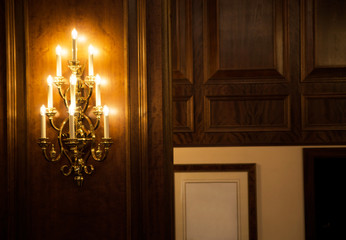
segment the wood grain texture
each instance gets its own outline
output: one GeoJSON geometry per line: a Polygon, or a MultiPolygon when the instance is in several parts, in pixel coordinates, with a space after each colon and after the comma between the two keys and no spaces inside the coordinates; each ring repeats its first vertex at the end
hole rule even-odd
{"type": "MultiPolygon", "coordinates": [[[[227,145],[262,145],[289,142],[294,139],[297,133],[292,127],[299,121],[298,115],[292,115],[291,107],[299,104],[299,98],[293,94],[296,87],[290,84],[293,76],[289,74],[290,68],[288,42],[288,34],[289,28],[287,24],[289,7],[287,1],[264,1],[257,4],[250,1],[206,1],[192,1],[193,76],[193,85],[173,85],[173,98],[193,97],[194,101],[193,117],[194,123],[194,132],[184,132],[174,131],[174,142],[176,146],[227,145]]],[[[189,119],[184,108],[182,112],[175,111],[174,119],[189,119]]]]}
{"type": "Polygon", "coordinates": [[[177,132],[193,132],[194,128],[194,120],[193,115],[194,117],[193,108],[194,104],[193,101],[193,97],[191,96],[184,97],[186,96],[182,97],[174,97],[173,100],[173,114],[174,118],[173,121],[174,131],[177,132]]]}
{"type": "Polygon", "coordinates": [[[274,1],[268,0],[255,3],[252,1],[220,1],[204,1],[203,18],[204,23],[203,30],[204,35],[203,40],[205,52],[204,53],[204,82],[215,83],[224,83],[230,81],[245,81],[250,78],[253,81],[259,82],[266,81],[287,81],[286,77],[287,61],[287,44],[285,36],[287,35],[287,26],[285,24],[287,16],[286,1],[274,1]]]}
{"type": "Polygon", "coordinates": [[[6,38],[5,5],[5,1],[1,0],[0,3],[0,60],[0,117],[0,197],[0,239],[7,239],[8,231],[8,210],[7,206],[8,202],[7,187],[8,181],[7,168],[6,147],[7,143],[6,134],[6,83],[6,38]]]}
{"type": "Polygon", "coordinates": [[[205,127],[205,132],[237,132],[244,131],[242,132],[261,131],[288,131],[290,128],[289,124],[290,122],[289,115],[290,117],[289,98],[286,96],[273,96],[268,95],[264,96],[206,96],[204,101],[205,127]]]}
{"type": "MultiPolygon", "coordinates": [[[[343,96],[346,89],[345,55],[343,50],[345,43],[343,36],[345,31],[342,24],[345,20],[345,9],[343,1],[311,0],[297,1],[287,1],[283,0],[254,2],[250,1],[210,1],[192,1],[193,84],[173,84],[173,98],[193,97],[194,101],[193,117],[194,123],[194,132],[174,131],[174,143],[176,147],[191,146],[274,145],[335,144],[346,143],[344,104],[343,96]]],[[[178,127],[179,120],[189,119],[185,107],[175,108],[174,119],[178,127]]],[[[174,22],[180,16],[173,15],[174,22]]]]}
{"type": "Polygon", "coordinates": [[[148,156],[147,160],[142,167],[146,181],[142,183],[143,187],[145,200],[143,224],[145,231],[141,239],[153,239],[174,240],[173,201],[173,157],[172,134],[172,75],[170,57],[170,43],[171,39],[170,32],[170,1],[166,0],[162,1],[158,0],[147,0],[146,4],[147,18],[146,16],[147,56],[148,117],[148,150],[148,156]]]}
{"type": "Polygon", "coordinates": [[[177,17],[172,19],[172,29],[171,33],[172,51],[172,71],[173,93],[173,132],[194,132],[194,106],[192,92],[188,91],[194,88],[193,63],[192,15],[192,0],[173,0],[170,7],[172,15],[177,17]]]}
{"type": "Polygon", "coordinates": [[[319,0],[305,0],[301,2],[302,22],[302,73],[301,80],[304,82],[317,82],[321,81],[325,82],[336,81],[345,81],[346,72],[345,68],[346,64],[346,56],[345,52],[346,48],[345,40],[346,32],[343,26],[345,25],[346,19],[344,10],[346,6],[344,1],[335,0],[331,1],[319,0]]]}
{"type": "Polygon", "coordinates": [[[192,0],[179,0],[175,1],[172,1],[171,9],[172,15],[177,16],[172,23],[172,50],[175,54],[172,55],[172,63],[173,81],[181,83],[192,83],[193,79],[193,58],[192,27],[192,22],[191,24],[192,16],[192,0]]]}

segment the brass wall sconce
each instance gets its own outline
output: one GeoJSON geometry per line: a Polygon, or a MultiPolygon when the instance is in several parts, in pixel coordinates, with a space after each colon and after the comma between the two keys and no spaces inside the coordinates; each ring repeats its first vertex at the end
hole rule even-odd
{"type": "Polygon", "coordinates": [[[100,87],[101,78],[98,75],[94,76],[93,59],[93,47],[89,45],[88,74],[83,80],[82,78],[84,68],[77,59],[77,32],[74,28],[72,32],[72,60],[68,60],[68,66],[72,73],[68,84],[66,80],[62,75],[61,66],[61,49],[59,44],[56,49],[56,75],[53,79],[50,75],[47,79],[48,85],[48,107],[41,106],[41,136],[38,143],[42,150],[45,159],[50,162],[55,162],[60,160],[63,154],[69,162],[60,168],[63,175],[68,176],[74,173],[74,181],[81,187],[84,179],[83,174],[91,174],[94,170],[93,165],[87,163],[90,156],[96,161],[100,162],[106,159],[109,149],[112,144],[111,138],[109,136],[109,119],[108,115],[109,111],[108,106],[101,106],[100,87]],[[53,83],[56,87],[69,115],[68,117],[64,119],[59,127],[54,122],[54,118],[57,112],[56,108],[53,105],[53,83]],[[50,142],[46,135],[46,116],[52,128],[56,131],[59,150],[57,153],[54,145],[50,142]],[[96,102],[93,112],[95,116],[94,123],[86,112],[95,87],[96,102]],[[99,127],[102,114],[104,121],[104,135],[101,141],[97,144],[96,131],[99,127]]]}

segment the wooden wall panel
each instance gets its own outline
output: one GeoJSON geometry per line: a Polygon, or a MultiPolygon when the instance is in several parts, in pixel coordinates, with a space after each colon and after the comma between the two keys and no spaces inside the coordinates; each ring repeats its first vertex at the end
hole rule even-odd
{"type": "Polygon", "coordinates": [[[193,97],[191,96],[189,97],[177,97],[173,98],[173,117],[174,115],[173,123],[175,131],[184,132],[192,132],[194,127],[194,120],[193,115],[194,117],[193,110],[193,97]]]}
{"type": "Polygon", "coordinates": [[[345,51],[346,46],[344,25],[346,21],[345,12],[346,6],[344,1],[306,0],[301,2],[301,54],[301,76],[300,80],[301,84],[301,105],[303,137],[304,141],[315,139],[319,142],[330,143],[341,143],[345,142],[346,118],[344,111],[345,103],[344,95],[346,88],[346,55],[345,51]]]}
{"type": "Polygon", "coordinates": [[[302,101],[303,124],[303,130],[346,130],[346,95],[339,95],[333,94],[331,95],[311,95],[303,96],[302,101]]]}
{"type": "Polygon", "coordinates": [[[312,82],[321,81],[325,82],[336,81],[345,81],[346,72],[345,68],[346,64],[346,45],[345,40],[346,32],[343,26],[345,25],[346,21],[345,8],[346,10],[346,3],[343,1],[334,0],[330,1],[322,0],[306,0],[301,3],[302,19],[302,81],[307,82],[312,82]]]}
{"type": "MultiPolygon", "coordinates": [[[[29,0],[27,4],[26,38],[27,52],[26,66],[27,74],[26,87],[27,109],[27,145],[22,149],[27,151],[27,194],[26,198],[27,210],[27,238],[34,239],[86,239],[90,238],[109,239],[126,239],[126,164],[126,120],[126,75],[127,71],[124,59],[125,53],[125,32],[124,15],[126,11],[122,1],[99,1],[89,0],[82,3],[78,1],[33,1],[29,0]],[[68,78],[70,73],[66,63],[71,57],[71,30],[75,27],[80,36],[84,36],[86,42],[78,41],[78,57],[83,63],[87,63],[87,46],[92,43],[99,53],[94,57],[94,70],[105,80],[101,87],[102,97],[102,103],[110,106],[110,136],[114,143],[111,148],[107,159],[99,164],[89,158],[89,163],[94,165],[96,171],[90,176],[86,176],[83,188],[78,188],[73,181],[73,176],[66,177],[61,174],[60,167],[67,163],[65,158],[54,164],[45,161],[37,142],[40,135],[39,107],[47,102],[47,88],[46,79],[49,74],[55,75],[55,48],[59,43],[66,52],[62,57],[63,75],[68,78]]],[[[67,115],[55,88],[54,91],[54,105],[59,111],[57,123],[61,122],[67,115]]],[[[50,139],[56,138],[55,133],[48,127],[47,134],[50,139]]],[[[102,125],[97,134],[103,136],[102,125]]],[[[92,100],[89,113],[93,104],[92,100]]]]}
{"type": "Polygon", "coordinates": [[[204,5],[204,39],[203,41],[205,45],[204,62],[205,82],[211,83],[215,82],[239,81],[243,82],[250,77],[254,81],[259,78],[262,81],[274,80],[281,81],[285,80],[285,72],[287,69],[287,54],[286,50],[287,46],[286,38],[287,26],[284,25],[286,17],[285,1],[273,1],[269,0],[258,3],[251,1],[206,1],[204,5]]]}
{"type": "MultiPolygon", "coordinates": [[[[173,100],[193,98],[193,115],[189,116],[185,108],[175,103],[177,107],[173,113],[175,124],[174,142],[176,146],[205,145],[219,145],[266,144],[278,141],[290,141],[296,133],[292,126],[297,120],[297,116],[291,116],[291,106],[297,104],[298,96],[292,95],[294,87],[289,86],[292,79],[290,74],[288,26],[288,2],[284,0],[264,1],[258,3],[251,1],[224,1],[194,0],[192,4],[191,14],[192,18],[193,78],[192,84],[178,84],[173,78],[173,100]],[[185,132],[180,128],[179,124],[187,119],[193,119],[193,129],[185,132]],[[281,134],[279,138],[274,134],[278,132],[281,134]]],[[[179,22],[180,14],[173,14],[173,22],[179,22]]],[[[181,34],[173,32],[181,29],[172,28],[172,37],[181,34]]],[[[182,1],[172,1],[176,9],[182,1]]],[[[176,52],[172,52],[174,60],[176,52]]]]}
{"type": "Polygon", "coordinates": [[[0,3],[0,66],[0,207],[0,239],[6,239],[7,237],[8,220],[7,214],[8,208],[7,179],[8,175],[7,174],[6,141],[6,79],[6,37],[5,39],[6,33],[5,10],[5,1],[1,0],[0,3]]]}
{"type": "MultiPolygon", "coordinates": [[[[174,100],[183,97],[194,97],[193,115],[194,127],[192,132],[175,131],[174,138],[175,146],[244,145],[285,145],[308,144],[335,144],[346,143],[345,115],[343,110],[345,105],[344,95],[346,88],[346,54],[344,50],[346,46],[345,36],[346,8],[344,1],[310,0],[299,1],[271,0],[258,2],[233,0],[203,1],[192,0],[192,14],[193,84],[175,84],[173,90],[174,100]]],[[[186,107],[177,108],[173,118],[178,126],[180,119],[187,119],[186,107]]],[[[174,22],[179,22],[180,15],[173,15],[174,22]]],[[[180,29],[174,28],[172,35],[177,36],[180,29]]],[[[180,1],[176,0],[173,6],[178,6],[180,1]]],[[[173,60],[176,52],[173,51],[173,60]]]]}
{"type": "Polygon", "coordinates": [[[178,0],[176,1],[171,1],[171,11],[172,15],[177,16],[172,22],[171,30],[172,53],[172,77],[174,86],[174,90],[176,93],[173,98],[173,132],[192,132],[194,127],[194,108],[193,97],[191,91],[194,85],[193,70],[193,52],[192,29],[192,0],[178,0]]]}
{"type": "Polygon", "coordinates": [[[208,132],[240,132],[263,131],[285,131],[289,130],[289,98],[286,96],[271,96],[268,95],[264,96],[253,96],[249,97],[243,96],[226,96],[206,97],[204,102],[205,124],[206,122],[205,131],[208,132]]]}
{"type": "Polygon", "coordinates": [[[191,84],[193,80],[193,64],[192,33],[191,25],[192,15],[192,8],[192,0],[177,0],[175,5],[171,5],[171,11],[174,16],[178,16],[172,22],[172,50],[175,54],[172,55],[172,65],[173,79],[177,82],[191,84]]]}

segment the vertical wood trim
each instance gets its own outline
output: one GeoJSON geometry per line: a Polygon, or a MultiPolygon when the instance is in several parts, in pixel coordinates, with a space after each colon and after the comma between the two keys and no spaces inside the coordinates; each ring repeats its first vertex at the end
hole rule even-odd
{"type": "Polygon", "coordinates": [[[6,15],[6,52],[7,56],[6,77],[7,120],[7,135],[8,189],[8,239],[23,239],[26,232],[26,209],[25,205],[26,189],[25,185],[26,181],[26,159],[27,147],[26,124],[26,49],[25,43],[26,23],[25,25],[27,1],[23,0],[16,1],[12,0],[5,1],[6,15]]]}
{"type": "Polygon", "coordinates": [[[130,130],[131,122],[130,105],[131,99],[130,101],[129,76],[129,28],[129,5],[128,0],[123,0],[123,10],[124,14],[123,18],[124,26],[123,25],[124,33],[124,73],[125,71],[124,78],[124,89],[126,98],[125,101],[125,115],[127,120],[125,123],[126,132],[125,130],[126,137],[125,135],[126,147],[125,145],[126,152],[125,159],[126,167],[126,226],[126,239],[131,240],[132,234],[131,225],[132,218],[131,213],[132,215],[132,201],[131,182],[132,184],[131,177],[131,153],[130,155],[131,150],[130,146],[131,140],[130,136],[131,132],[130,130]]]}
{"type": "Polygon", "coordinates": [[[5,1],[6,35],[6,58],[7,62],[6,69],[6,83],[7,117],[7,152],[8,170],[7,168],[8,176],[8,201],[7,199],[8,207],[8,219],[7,223],[8,231],[8,239],[14,239],[15,227],[15,167],[16,157],[17,157],[15,149],[16,143],[16,104],[17,106],[16,97],[16,58],[15,31],[15,9],[13,0],[5,1]]]}
{"type": "MultiPolygon", "coordinates": [[[[172,103],[173,99],[172,96],[173,92],[172,85],[172,61],[171,30],[171,0],[167,0],[162,2],[162,21],[163,25],[162,30],[162,62],[163,66],[162,75],[163,87],[162,85],[163,99],[163,115],[162,119],[163,123],[163,161],[165,161],[165,173],[167,173],[166,178],[166,186],[168,189],[166,195],[167,207],[169,208],[167,211],[168,215],[166,220],[170,223],[168,236],[171,240],[175,239],[174,212],[174,181],[173,158],[173,114],[172,103]]],[[[193,81],[191,77],[190,79],[191,83],[193,81]]]]}
{"type": "Polygon", "coordinates": [[[147,73],[147,46],[146,37],[147,39],[146,30],[147,32],[146,23],[146,0],[138,0],[137,5],[137,20],[138,52],[138,90],[139,112],[139,136],[140,140],[139,145],[139,175],[140,183],[139,181],[140,197],[140,220],[142,220],[137,223],[141,226],[138,226],[139,230],[139,237],[142,236],[145,240],[147,235],[147,230],[150,223],[147,220],[149,213],[148,177],[148,158],[149,154],[148,147],[148,140],[149,136],[148,131],[148,96],[147,73]]]}

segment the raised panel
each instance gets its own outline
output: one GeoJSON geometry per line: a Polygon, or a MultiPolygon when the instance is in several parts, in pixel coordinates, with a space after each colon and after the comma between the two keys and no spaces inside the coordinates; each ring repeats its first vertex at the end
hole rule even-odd
{"type": "Polygon", "coordinates": [[[172,23],[172,52],[175,54],[172,54],[172,65],[173,81],[176,83],[192,83],[193,79],[193,60],[192,37],[192,28],[191,24],[192,18],[192,8],[192,0],[176,0],[172,2],[172,6],[171,10],[174,17],[172,23]]]}
{"type": "Polygon", "coordinates": [[[346,31],[345,27],[346,23],[346,16],[345,12],[346,6],[346,1],[330,0],[304,0],[301,5],[302,17],[302,48],[302,81],[324,81],[328,82],[337,80],[342,81],[346,80],[346,44],[345,40],[346,36],[346,31]]]}
{"type": "Polygon", "coordinates": [[[234,132],[257,131],[288,131],[290,127],[289,125],[290,121],[289,116],[289,96],[210,96],[205,98],[205,124],[206,122],[205,131],[208,132],[234,132]]]}
{"type": "Polygon", "coordinates": [[[346,130],[346,95],[307,95],[302,97],[302,124],[304,130],[346,130]]]}
{"type": "Polygon", "coordinates": [[[174,97],[173,100],[173,131],[176,132],[193,132],[194,127],[193,102],[193,97],[191,96],[189,97],[174,97]]]}
{"type": "Polygon", "coordinates": [[[206,50],[204,58],[204,81],[210,83],[222,83],[230,81],[256,81],[261,82],[285,80],[286,67],[287,63],[287,45],[286,41],[287,27],[284,28],[287,15],[286,10],[286,2],[281,0],[265,0],[260,2],[237,0],[221,0],[215,1],[207,0],[204,6],[204,49],[206,50]]]}

